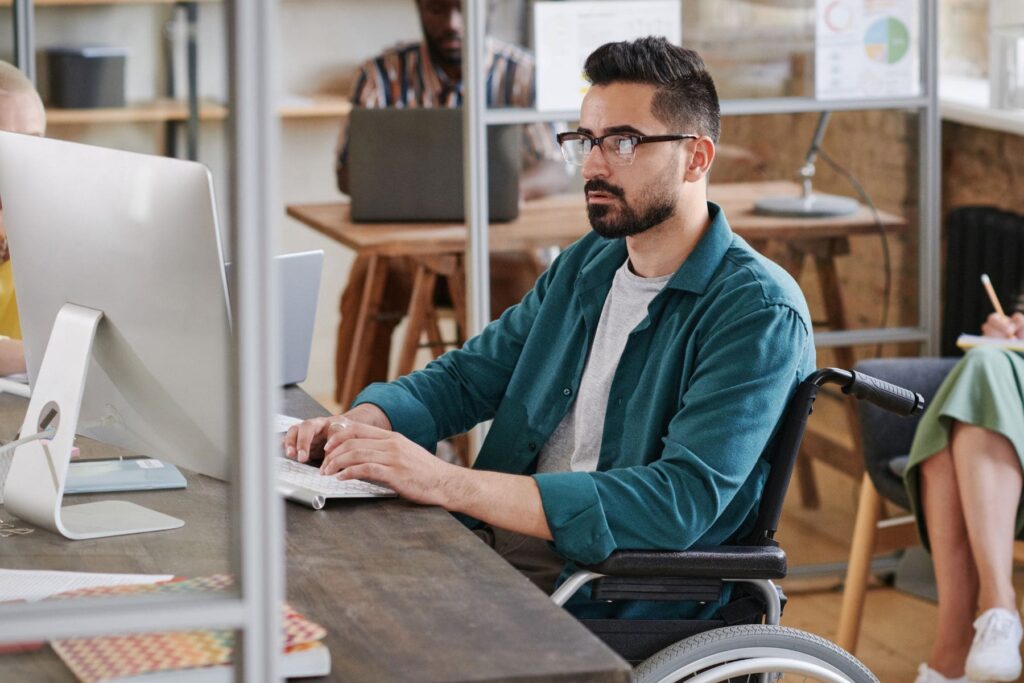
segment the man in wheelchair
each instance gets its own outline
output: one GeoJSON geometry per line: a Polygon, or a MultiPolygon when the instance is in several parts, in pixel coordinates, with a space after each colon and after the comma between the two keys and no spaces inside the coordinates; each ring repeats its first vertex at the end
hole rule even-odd
{"type": "MultiPolygon", "coordinates": [[[[619,550],[674,551],[733,543],[752,534],[785,409],[799,383],[812,372],[815,357],[809,313],[799,287],[780,267],[761,256],[732,232],[722,209],[707,200],[707,186],[720,130],[719,105],[714,84],[699,54],[655,38],[603,45],[587,58],[585,72],[592,85],[584,100],[578,129],[557,136],[567,162],[582,167],[591,233],[565,250],[524,298],[463,347],[394,382],[369,385],[343,415],[307,421],[290,429],[283,442],[287,456],[303,461],[321,459],[323,473],[383,482],[407,499],[457,512],[483,539],[549,593],[578,567],[600,563],[619,550]],[[487,420],[494,421],[472,469],[447,464],[431,455],[438,442],[487,420]]],[[[647,601],[626,590],[621,600],[593,599],[585,586],[566,606],[583,619],[710,620],[730,601],[730,586],[719,589],[681,591],[678,599],[647,601]]]]}

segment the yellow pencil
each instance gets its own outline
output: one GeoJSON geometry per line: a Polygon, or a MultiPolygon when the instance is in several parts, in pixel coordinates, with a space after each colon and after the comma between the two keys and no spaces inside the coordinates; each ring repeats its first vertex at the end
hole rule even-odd
{"type": "Polygon", "coordinates": [[[981,274],[981,280],[982,284],[986,291],[996,312],[1002,317],[1006,317],[1005,313],[995,293],[988,275],[986,274],[981,274]]]}

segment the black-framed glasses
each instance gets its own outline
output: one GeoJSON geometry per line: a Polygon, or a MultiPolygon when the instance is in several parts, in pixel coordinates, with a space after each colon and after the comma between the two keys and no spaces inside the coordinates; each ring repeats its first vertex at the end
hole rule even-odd
{"type": "Polygon", "coordinates": [[[647,136],[628,133],[615,133],[597,137],[583,132],[571,131],[557,134],[556,138],[566,161],[577,166],[582,166],[585,159],[595,147],[600,147],[605,154],[605,158],[611,165],[629,165],[633,163],[637,147],[642,144],[700,138],[698,134],[672,134],[647,136]]]}

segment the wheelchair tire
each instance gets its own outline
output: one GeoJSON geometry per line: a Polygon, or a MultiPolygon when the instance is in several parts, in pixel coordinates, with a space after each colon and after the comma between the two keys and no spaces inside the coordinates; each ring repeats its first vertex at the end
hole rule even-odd
{"type": "MultiPolygon", "coordinates": [[[[728,673],[722,678],[706,677],[717,668],[733,662],[758,658],[792,661],[820,666],[838,675],[841,679],[854,683],[878,683],[878,679],[857,659],[833,643],[821,637],[796,629],[772,625],[755,624],[725,627],[701,633],[669,646],[641,663],[635,671],[635,682],[640,683],[665,683],[690,680],[698,675],[703,675],[701,680],[716,681],[730,680],[728,673]]],[[[762,673],[786,673],[785,666],[762,673]]],[[[796,680],[818,680],[797,675],[796,680]]],[[[762,680],[755,676],[751,681],[762,680]]],[[[767,680],[777,680],[776,676],[767,680]]]]}

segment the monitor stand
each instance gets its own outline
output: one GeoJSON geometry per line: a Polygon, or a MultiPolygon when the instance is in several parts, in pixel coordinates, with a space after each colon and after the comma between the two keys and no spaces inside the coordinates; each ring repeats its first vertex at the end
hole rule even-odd
{"type": "Polygon", "coordinates": [[[51,440],[35,440],[16,447],[4,488],[4,504],[7,511],[25,521],[74,540],[123,535],[179,528],[185,523],[181,520],[126,501],[104,501],[61,507],[64,487],[95,335],[102,312],[72,304],[65,304],[56,317],[20,433],[24,437],[43,431],[48,425],[57,429],[51,440]]]}

